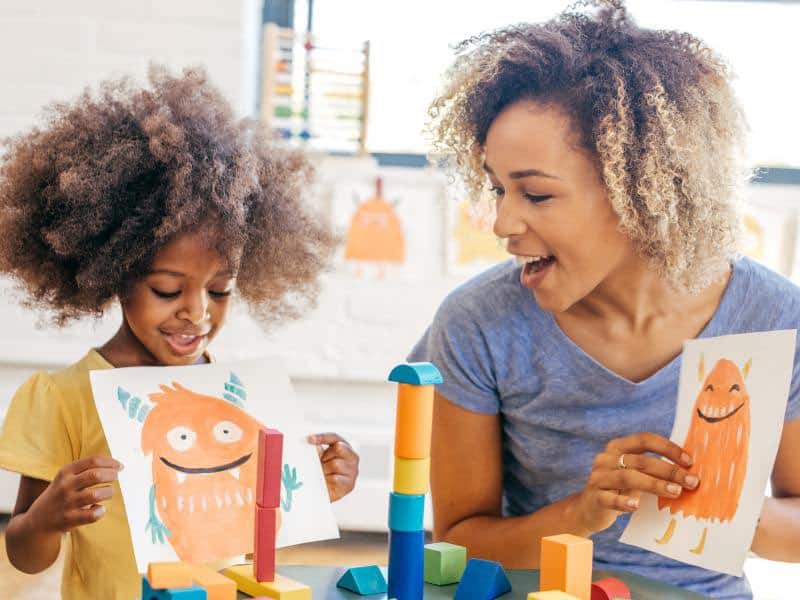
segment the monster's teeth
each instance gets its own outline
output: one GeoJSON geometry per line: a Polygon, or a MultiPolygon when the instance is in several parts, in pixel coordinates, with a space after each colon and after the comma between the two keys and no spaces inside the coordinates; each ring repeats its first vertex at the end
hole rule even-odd
{"type": "Polygon", "coordinates": [[[240,468],[238,467],[234,467],[236,468],[229,469],[230,474],[236,479],[239,480],[240,476],[240,468]]]}
{"type": "Polygon", "coordinates": [[[183,472],[178,471],[176,472],[177,482],[180,484],[184,483],[187,477],[187,474],[183,472]]]}

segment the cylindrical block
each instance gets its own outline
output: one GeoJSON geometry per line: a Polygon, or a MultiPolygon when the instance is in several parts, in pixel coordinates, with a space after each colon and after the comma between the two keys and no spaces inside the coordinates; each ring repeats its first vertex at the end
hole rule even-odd
{"type": "Polygon", "coordinates": [[[424,504],[425,495],[409,495],[391,492],[390,494],[389,507],[389,529],[396,531],[419,531],[423,529],[424,504]]]}
{"type": "Polygon", "coordinates": [[[430,461],[430,457],[419,459],[409,459],[396,457],[394,463],[394,482],[393,491],[400,494],[413,495],[423,495],[427,493],[429,489],[430,461]]]}
{"type": "Polygon", "coordinates": [[[415,385],[398,383],[395,441],[395,456],[412,459],[420,459],[429,457],[430,453],[434,390],[434,385],[415,385]]]}
{"type": "Polygon", "coordinates": [[[424,532],[420,530],[413,532],[390,531],[389,538],[388,593],[387,597],[399,600],[422,600],[423,596],[424,576],[424,532]]]}

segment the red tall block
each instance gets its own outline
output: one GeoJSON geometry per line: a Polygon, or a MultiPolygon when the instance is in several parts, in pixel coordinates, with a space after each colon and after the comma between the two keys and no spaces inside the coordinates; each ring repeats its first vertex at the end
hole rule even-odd
{"type": "Polygon", "coordinates": [[[282,460],[283,434],[278,430],[267,428],[260,428],[259,435],[258,462],[256,492],[256,505],[266,508],[278,508],[280,500],[282,460]]]}
{"type": "Polygon", "coordinates": [[[277,508],[267,508],[256,505],[255,522],[255,537],[253,569],[255,578],[259,582],[272,582],[275,578],[276,546],[276,528],[277,508]]]}

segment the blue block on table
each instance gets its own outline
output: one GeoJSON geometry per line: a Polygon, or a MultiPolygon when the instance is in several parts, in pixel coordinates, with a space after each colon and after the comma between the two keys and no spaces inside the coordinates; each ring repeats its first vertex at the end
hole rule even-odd
{"type": "Polygon", "coordinates": [[[207,600],[207,591],[202,587],[195,584],[190,587],[182,588],[159,589],[155,590],[151,587],[147,579],[144,575],[142,578],[142,600],[207,600]]]}
{"type": "Polygon", "coordinates": [[[395,531],[390,530],[389,537],[388,592],[388,597],[398,600],[422,600],[423,596],[424,576],[424,534],[422,530],[413,532],[395,531]]]}
{"type": "Polygon", "coordinates": [[[387,592],[387,583],[379,567],[374,564],[369,566],[353,567],[348,569],[341,577],[337,583],[337,587],[343,588],[358,594],[363,595],[383,593],[387,592]]]}
{"type": "Polygon", "coordinates": [[[425,495],[410,495],[391,492],[389,503],[389,529],[393,531],[404,531],[408,532],[421,531],[423,527],[424,503],[425,495]]]}
{"type": "Polygon", "coordinates": [[[472,558],[468,562],[455,593],[454,600],[491,600],[511,591],[511,585],[501,565],[496,562],[472,558]]]}

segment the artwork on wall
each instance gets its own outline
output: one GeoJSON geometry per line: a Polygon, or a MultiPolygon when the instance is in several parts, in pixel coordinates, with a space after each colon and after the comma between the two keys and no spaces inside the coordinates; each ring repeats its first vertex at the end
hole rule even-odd
{"type": "Polygon", "coordinates": [[[768,207],[755,204],[749,204],[744,208],[742,226],[743,237],[741,249],[742,253],[760,262],[770,268],[785,275],[792,259],[791,236],[792,212],[775,207],[768,207]]]}
{"type": "Polygon", "coordinates": [[[684,489],[676,499],[644,494],[620,540],[690,564],[739,576],[751,545],[781,435],[794,362],[796,330],[784,330],[688,340],[684,346],[675,421],[671,439],[685,449],[694,460],[689,472],[699,477],[700,483],[695,490],[684,489]]]}
{"type": "Polygon", "coordinates": [[[448,193],[446,201],[446,270],[449,275],[460,277],[468,277],[508,259],[510,255],[506,251],[502,240],[492,232],[495,218],[495,205],[489,200],[472,201],[455,189],[448,193]]]}
{"type": "Polygon", "coordinates": [[[180,367],[139,367],[94,371],[90,373],[95,403],[112,455],[126,466],[118,476],[140,572],[151,562],[177,560],[204,563],[242,555],[253,551],[258,431],[264,426],[280,430],[284,435],[284,446],[281,493],[281,523],[277,541],[279,547],[338,536],[316,448],[305,441],[310,432],[297,406],[285,370],[272,359],[242,361],[228,365],[214,364],[180,367]]]}

